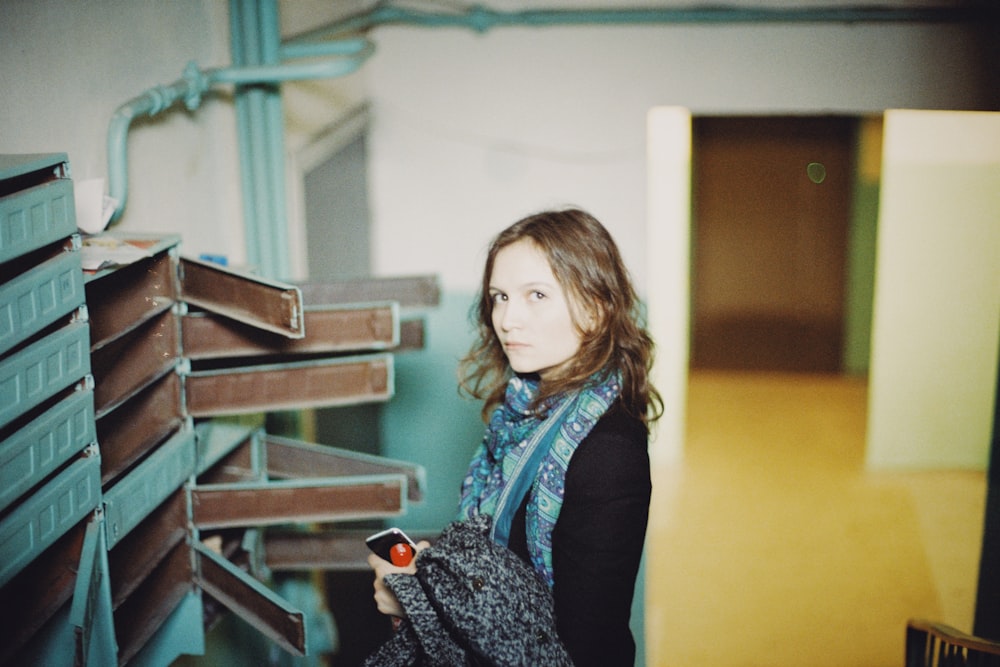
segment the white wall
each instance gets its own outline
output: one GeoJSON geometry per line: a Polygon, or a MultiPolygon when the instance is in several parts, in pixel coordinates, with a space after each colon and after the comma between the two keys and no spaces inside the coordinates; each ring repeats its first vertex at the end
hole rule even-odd
{"type": "MultiPolygon", "coordinates": [[[[188,0],[184,2],[65,2],[58,0],[0,0],[0,153],[68,152],[73,180],[107,177],[106,139],[109,122],[116,108],[156,85],[166,85],[180,79],[187,62],[195,61],[202,67],[229,65],[227,4],[213,0],[188,0]]],[[[239,261],[244,257],[234,122],[231,103],[207,101],[197,113],[175,112],[133,123],[129,136],[129,201],[118,229],[134,231],[181,232],[184,251],[227,254],[239,261]]]]}
{"type": "MultiPolygon", "coordinates": [[[[158,85],[169,85],[180,79],[189,61],[205,68],[230,66],[229,3],[222,0],[129,0],[85,2],[58,0],[0,0],[0,153],[68,153],[73,179],[107,178],[107,138],[109,122],[116,108],[158,85]]],[[[179,104],[155,117],[134,120],[128,135],[128,200],[123,217],[114,229],[127,232],[180,233],[184,254],[226,254],[235,265],[246,262],[240,170],[231,87],[219,87],[192,113],[179,104]]],[[[341,79],[289,85],[287,97],[292,100],[287,147],[292,160],[313,137],[362,100],[357,75],[341,79]]],[[[318,0],[285,0],[279,4],[285,34],[300,32],[344,14],[359,4],[353,0],[334,3],[318,0]]],[[[295,269],[305,266],[298,193],[290,189],[292,247],[299,252],[295,269]]]]}
{"type": "Polygon", "coordinates": [[[994,418],[1000,300],[1000,113],[891,111],[886,113],[877,251],[871,373],[869,382],[867,463],[872,467],[959,468],[982,470],[988,466],[994,418]]]}
{"type": "Polygon", "coordinates": [[[880,112],[887,108],[975,108],[982,103],[974,41],[954,27],[909,25],[778,24],[674,25],[640,27],[504,28],[480,35],[461,29],[380,28],[373,33],[378,49],[365,71],[374,117],[371,135],[370,169],[377,269],[380,273],[440,272],[446,289],[473,289],[484,246],[492,234],[521,215],[548,206],[572,203],[586,207],[602,219],[616,236],[639,284],[644,283],[645,119],[648,109],[661,105],[683,105],[696,114],[880,112]]]}

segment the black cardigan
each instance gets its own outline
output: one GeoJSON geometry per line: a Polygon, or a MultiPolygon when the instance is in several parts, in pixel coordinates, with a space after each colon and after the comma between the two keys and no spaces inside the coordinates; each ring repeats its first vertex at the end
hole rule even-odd
{"type": "MultiPolygon", "coordinates": [[[[641,421],[628,415],[616,402],[575,450],[567,471],[564,501],[553,535],[553,559],[555,610],[559,635],[578,667],[595,666],[607,667],[632,666],[635,659],[635,644],[629,626],[632,600],[645,537],[651,491],[647,432],[641,421]]],[[[527,498],[513,519],[508,546],[525,560],[529,560],[525,525],[527,498]]]]}

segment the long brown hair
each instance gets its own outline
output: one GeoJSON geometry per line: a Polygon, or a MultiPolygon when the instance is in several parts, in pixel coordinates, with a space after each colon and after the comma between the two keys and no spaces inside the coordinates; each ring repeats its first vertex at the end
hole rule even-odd
{"type": "Polygon", "coordinates": [[[622,380],[621,402],[627,411],[648,425],[662,415],[662,399],[648,378],[653,361],[654,344],[645,326],[636,292],[613,238],[596,218],[578,208],[540,212],[520,220],[498,234],[489,247],[478,297],[469,314],[477,329],[477,339],[459,366],[460,388],[472,397],[484,400],[483,417],[487,421],[493,409],[503,401],[506,384],[512,372],[492,323],[493,302],[489,294],[489,285],[496,256],[500,250],[513,243],[527,239],[544,253],[556,278],[575,306],[570,313],[586,312],[592,316],[594,324],[584,329],[575,321],[582,338],[579,352],[560,376],[547,379],[540,387],[536,405],[550,397],[583,387],[594,374],[603,370],[620,372],[622,380]]]}

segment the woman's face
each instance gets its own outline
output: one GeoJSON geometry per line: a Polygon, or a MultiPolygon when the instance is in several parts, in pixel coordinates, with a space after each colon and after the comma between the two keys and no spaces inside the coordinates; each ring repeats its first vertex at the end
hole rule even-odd
{"type": "Polygon", "coordinates": [[[581,335],[572,317],[572,305],[567,294],[558,283],[544,254],[532,241],[524,239],[504,247],[496,254],[489,282],[489,294],[493,303],[492,322],[494,330],[502,345],[511,367],[516,373],[537,373],[544,380],[546,376],[563,367],[577,354],[581,344],[581,335]]]}

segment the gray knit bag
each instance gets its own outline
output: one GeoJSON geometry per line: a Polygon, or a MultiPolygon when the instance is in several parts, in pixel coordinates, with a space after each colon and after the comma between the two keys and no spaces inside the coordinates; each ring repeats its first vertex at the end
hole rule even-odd
{"type": "Polygon", "coordinates": [[[571,667],[572,661],[557,635],[552,593],[540,576],[518,556],[489,538],[490,517],[482,515],[449,524],[434,545],[417,554],[417,575],[386,575],[385,581],[407,613],[407,618],[393,637],[368,658],[364,665],[371,667],[493,665],[505,667],[540,666],[571,667]]]}

